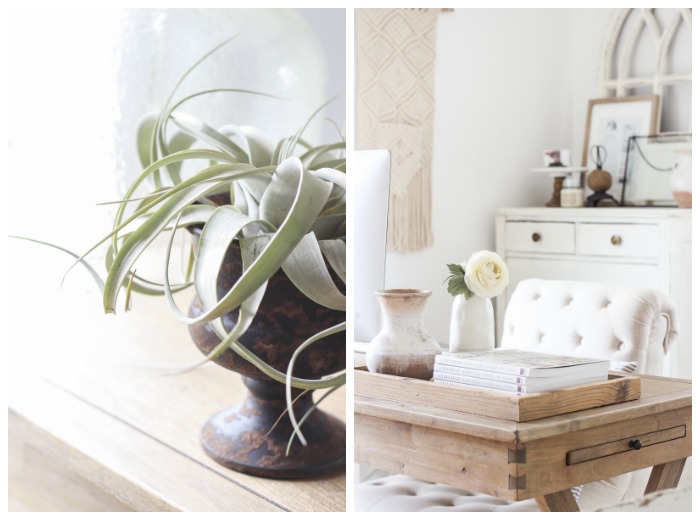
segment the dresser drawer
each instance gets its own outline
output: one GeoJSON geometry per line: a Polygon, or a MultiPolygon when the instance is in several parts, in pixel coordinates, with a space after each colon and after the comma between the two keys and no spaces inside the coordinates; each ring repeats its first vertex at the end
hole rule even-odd
{"type": "Polygon", "coordinates": [[[572,254],[575,252],[575,227],[573,223],[540,222],[507,222],[505,226],[505,251],[520,252],[572,254]]]}
{"type": "Polygon", "coordinates": [[[680,425],[675,427],[662,430],[654,431],[627,437],[585,448],[574,450],[567,453],[567,465],[572,465],[593,460],[595,460],[615,454],[628,452],[634,450],[640,450],[646,447],[678,439],[683,439],[686,435],[686,425],[680,425]]]}
{"type": "Polygon", "coordinates": [[[578,231],[576,253],[580,255],[593,255],[647,258],[658,257],[660,245],[659,229],[657,225],[613,224],[602,224],[580,223],[578,231]]]}

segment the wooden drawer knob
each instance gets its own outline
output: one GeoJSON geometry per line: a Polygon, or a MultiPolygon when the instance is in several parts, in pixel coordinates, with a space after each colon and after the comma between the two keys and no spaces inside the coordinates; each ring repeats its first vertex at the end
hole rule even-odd
{"type": "Polygon", "coordinates": [[[631,448],[632,448],[635,450],[640,450],[642,447],[642,443],[640,440],[636,439],[637,440],[631,440],[629,444],[631,448]]]}
{"type": "Polygon", "coordinates": [[[535,242],[539,242],[541,239],[541,235],[538,233],[536,232],[532,234],[532,241],[535,242]]]}
{"type": "Polygon", "coordinates": [[[613,235],[611,238],[611,243],[616,246],[621,244],[622,243],[622,239],[621,237],[617,235],[613,235]]]}

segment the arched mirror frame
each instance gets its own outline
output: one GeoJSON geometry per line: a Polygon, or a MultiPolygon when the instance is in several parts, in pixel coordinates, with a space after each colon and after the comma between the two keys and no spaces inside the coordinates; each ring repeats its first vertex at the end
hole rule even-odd
{"type": "Polygon", "coordinates": [[[601,97],[623,97],[636,94],[640,90],[652,90],[648,93],[658,95],[661,102],[660,111],[664,110],[664,87],[671,85],[689,85],[683,91],[683,97],[677,105],[688,108],[688,126],[684,128],[668,128],[663,131],[688,132],[692,131],[692,120],[690,116],[692,75],[691,71],[678,72],[671,70],[669,55],[672,49],[672,44],[684,25],[692,32],[692,10],[688,8],[668,9],[671,13],[663,25],[655,9],[647,8],[625,8],[619,10],[610,26],[605,42],[599,76],[599,93],[601,97]],[[635,76],[633,72],[634,62],[645,29],[650,35],[655,52],[652,74],[635,76]]]}

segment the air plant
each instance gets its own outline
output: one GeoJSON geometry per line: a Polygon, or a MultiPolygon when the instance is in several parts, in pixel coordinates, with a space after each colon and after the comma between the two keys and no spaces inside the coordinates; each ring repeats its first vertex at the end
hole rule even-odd
{"type": "Polygon", "coordinates": [[[142,120],[137,133],[139,155],[143,170],[117,204],[112,230],[76,261],[85,264],[85,256],[106,244],[106,278],[102,287],[104,311],[115,313],[120,292],[126,292],[126,308],[133,292],[164,296],[175,318],[184,324],[208,323],[221,340],[218,346],[206,357],[210,361],[229,348],[274,380],[287,385],[287,410],[300,440],[305,443],[294,414],[290,388],[335,390],[345,383],[345,371],[315,379],[303,379],[291,376],[295,359],[305,349],[320,338],[346,330],[344,321],[307,339],[294,353],[285,374],[269,365],[238,341],[254,319],[270,277],[280,268],[305,296],[326,308],[345,311],[345,294],[335,285],[330,270],[345,284],[346,262],[346,184],[344,139],[320,146],[312,146],[301,138],[311,119],[317,116],[325,104],[294,134],[273,145],[259,129],[231,124],[215,129],[180,109],[191,98],[229,91],[238,95],[267,95],[239,89],[219,88],[198,92],[174,101],[179,85],[203,60],[231,40],[227,40],[206,54],[183,75],[160,112],[149,114],[142,120]],[[183,282],[169,282],[170,259],[177,229],[202,228],[196,252],[193,247],[183,282]],[[216,280],[225,252],[234,240],[240,244],[244,273],[223,298],[217,298],[216,280]],[[152,281],[137,274],[136,263],[162,233],[169,235],[162,281],[152,281]],[[204,310],[199,317],[191,317],[179,309],[172,295],[193,285],[204,310]],[[229,312],[238,312],[236,326],[227,332],[221,318],[229,312]],[[183,175],[184,166],[196,165],[194,173],[183,175]],[[227,200],[222,204],[213,200],[227,200]]]}

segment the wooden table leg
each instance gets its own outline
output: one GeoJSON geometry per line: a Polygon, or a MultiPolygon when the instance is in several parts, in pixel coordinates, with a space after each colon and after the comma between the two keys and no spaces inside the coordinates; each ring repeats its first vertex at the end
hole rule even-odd
{"type": "Polygon", "coordinates": [[[686,460],[686,458],[681,459],[662,464],[657,465],[653,467],[645,492],[645,494],[665,489],[674,488],[678,485],[686,460]]]}
{"type": "Polygon", "coordinates": [[[535,497],[538,505],[543,512],[578,512],[579,510],[578,505],[570,489],[566,489],[566,490],[550,494],[535,497]]]}

